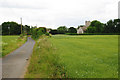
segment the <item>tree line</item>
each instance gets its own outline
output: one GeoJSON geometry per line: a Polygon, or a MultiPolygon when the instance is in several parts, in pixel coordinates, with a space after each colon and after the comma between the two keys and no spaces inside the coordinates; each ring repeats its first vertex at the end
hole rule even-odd
{"type": "MultiPolygon", "coordinates": [[[[110,20],[106,23],[101,23],[101,22],[96,20],[92,21],[90,25],[85,32],[86,33],[120,33],[120,19],[113,19],[115,20],[110,20]]],[[[15,22],[5,22],[1,24],[2,28],[2,35],[20,35],[21,33],[21,24],[19,24],[15,22]]],[[[38,28],[36,27],[31,27],[28,25],[22,25],[22,32],[25,34],[34,34],[32,35],[39,34],[37,35],[45,34],[50,35],[47,33],[47,29],[43,27],[38,28]]],[[[50,32],[48,33],[55,34],[63,34],[72,33],[77,34],[77,30],[79,27],[78,25],[78,28],[76,28],[72,27],[68,28],[65,26],[61,26],[56,29],[50,29],[50,32]]]]}
{"type": "Polygon", "coordinates": [[[106,23],[104,24],[99,21],[96,20],[92,21],[90,26],[88,27],[86,32],[89,33],[120,33],[120,19],[113,19],[115,20],[110,20],[106,23]]]}
{"type": "Polygon", "coordinates": [[[32,35],[31,37],[32,37],[33,39],[38,39],[40,36],[44,34],[46,35],[49,36],[49,33],[47,33],[47,29],[45,27],[39,27],[38,29],[36,26],[33,27],[33,26],[30,27],[29,25],[22,25],[15,22],[5,22],[0,25],[2,26],[2,35],[20,35],[21,34],[21,36],[24,36],[24,35],[32,35]],[[21,30],[22,30],[22,31],[21,30]],[[21,33],[22,32],[22,33],[21,33]]]}
{"type": "MultiPolygon", "coordinates": [[[[5,22],[1,24],[2,28],[2,35],[20,35],[21,33],[21,24],[19,24],[15,22],[5,22]]],[[[29,34],[31,34],[31,30],[30,26],[26,25],[22,25],[22,33],[29,34]]]]}
{"type": "Polygon", "coordinates": [[[77,29],[73,27],[68,28],[65,26],[61,26],[56,29],[51,30],[53,29],[51,29],[50,33],[54,35],[55,34],[60,34],[73,33],[77,33],[77,29]]]}
{"type": "MultiPolygon", "coordinates": [[[[120,19],[113,19],[115,20],[110,20],[106,23],[101,23],[101,22],[96,20],[92,21],[90,25],[85,32],[86,33],[114,33],[112,34],[116,33],[120,33],[120,19]]],[[[78,26],[78,28],[76,28],[72,27],[68,28],[65,26],[61,26],[56,29],[50,31],[51,34],[61,34],[74,33],[75,34],[76,33],[77,35],[77,29],[80,27],[85,27],[83,26],[78,26]]]]}

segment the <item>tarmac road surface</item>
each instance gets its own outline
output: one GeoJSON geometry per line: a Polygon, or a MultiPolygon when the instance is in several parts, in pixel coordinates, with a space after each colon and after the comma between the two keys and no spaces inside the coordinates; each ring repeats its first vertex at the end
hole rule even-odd
{"type": "Polygon", "coordinates": [[[7,57],[2,58],[2,78],[23,78],[26,68],[28,61],[27,59],[29,59],[32,53],[35,42],[34,40],[33,40],[29,37],[26,43],[19,48],[17,49],[13,52],[6,56],[7,57]]]}

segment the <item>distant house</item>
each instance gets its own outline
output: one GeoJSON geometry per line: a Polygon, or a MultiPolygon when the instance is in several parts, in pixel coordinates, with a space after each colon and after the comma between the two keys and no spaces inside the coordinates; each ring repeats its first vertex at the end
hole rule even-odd
{"type": "Polygon", "coordinates": [[[92,23],[89,21],[85,21],[85,25],[83,25],[79,26],[77,30],[77,34],[83,34],[87,29],[90,25],[92,23]]]}
{"type": "Polygon", "coordinates": [[[47,28],[47,33],[49,33],[52,29],[51,28],[47,28]]]}
{"type": "Polygon", "coordinates": [[[77,34],[84,33],[82,28],[81,27],[77,30],[77,34]]]}

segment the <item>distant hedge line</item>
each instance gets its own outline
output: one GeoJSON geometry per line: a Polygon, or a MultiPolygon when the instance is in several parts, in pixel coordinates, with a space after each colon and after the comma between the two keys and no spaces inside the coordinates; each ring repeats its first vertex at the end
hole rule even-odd
{"type": "Polygon", "coordinates": [[[86,33],[82,34],[72,33],[66,33],[66,35],[120,35],[120,33],[86,33]]]}

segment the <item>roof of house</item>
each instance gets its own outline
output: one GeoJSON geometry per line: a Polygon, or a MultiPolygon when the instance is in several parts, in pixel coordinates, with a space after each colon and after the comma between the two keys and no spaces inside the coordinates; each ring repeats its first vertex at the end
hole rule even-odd
{"type": "Polygon", "coordinates": [[[87,27],[85,26],[83,27],[81,27],[83,31],[86,31],[87,29],[87,27]]]}

